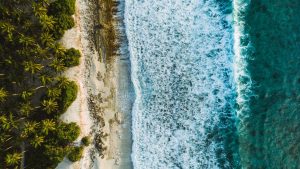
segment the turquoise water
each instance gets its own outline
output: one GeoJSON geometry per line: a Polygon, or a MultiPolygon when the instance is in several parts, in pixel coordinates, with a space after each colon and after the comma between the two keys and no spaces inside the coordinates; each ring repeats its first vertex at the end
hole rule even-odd
{"type": "Polygon", "coordinates": [[[252,83],[250,88],[252,93],[247,102],[249,109],[241,112],[239,116],[241,121],[239,127],[240,154],[243,168],[260,168],[277,169],[286,168],[291,169],[300,167],[300,96],[300,21],[300,1],[294,0],[282,0],[278,1],[264,0],[252,0],[243,14],[245,23],[245,31],[249,36],[243,39],[243,43],[247,48],[244,53],[248,65],[247,67],[252,83]]]}
{"type": "Polygon", "coordinates": [[[128,40],[132,70],[131,78],[134,86],[136,96],[132,114],[132,129],[133,139],[132,160],[135,169],[209,169],[220,168],[229,169],[233,168],[266,169],[295,169],[300,168],[300,94],[300,1],[284,0],[277,1],[263,0],[126,0],[125,15],[126,32],[128,40]]]}

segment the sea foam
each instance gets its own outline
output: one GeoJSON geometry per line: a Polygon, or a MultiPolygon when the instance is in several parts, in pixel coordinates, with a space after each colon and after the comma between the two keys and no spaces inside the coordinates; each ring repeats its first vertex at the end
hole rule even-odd
{"type": "Polygon", "coordinates": [[[233,59],[232,14],[228,6],[229,1],[225,4],[215,0],[126,0],[125,15],[126,33],[128,38],[132,72],[132,81],[134,85],[136,96],[132,114],[133,151],[132,156],[133,164],[135,169],[172,169],[231,168],[231,164],[224,146],[227,135],[221,133],[234,124],[235,117],[234,112],[235,88],[233,74],[233,59]]]}
{"type": "Polygon", "coordinates": [[[233,11],[234,17],[234,50],[235,54],[234,65],[234,75],[235,83],[237,87],[237,104],[239,105],[239,109],[237,111],[238,115],[242,115],[244,111],[249,111],[249,104],[250,98],[253,94],[251,89],[252,85],[252,81],[248,69],[248,61],[251,60],[250,55],[249,55],[253,49],[250,39],[249,35],[245,29],[246,24],[245,23],[245,16],[244,14],[249,6],[250,0],[234,0],[233,3],[234,13],[233,11]]]}

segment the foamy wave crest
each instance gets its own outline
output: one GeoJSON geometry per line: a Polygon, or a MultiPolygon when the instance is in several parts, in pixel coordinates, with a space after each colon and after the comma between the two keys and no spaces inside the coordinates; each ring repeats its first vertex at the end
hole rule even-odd
{"type": "Polygon", "coordinates": [[[237,112],[239,116],[243,116],[243,112],[249,112],[249,105],[250,97],[254,96],[252,90],[251,91],[252,86],[252,82],[251,77],[247,69],[248,65],[248,61],[251,60],[250,56],[254,49],[251,43],[250,37],[245,28],[246,24],[244,18],[245,14],[244,14],[247,10],[250,0],[233,0],[234,14],[234,50],[235,54],[234,65],[234,76],[238,95],[237,98],[237,103],[239,106],[237,112]]]}
{"type": "Polygon", "coordinates": [[[231,15],[226,6],[215,0],[126,0],[125,16],[126,32],[128,38],[132,72],[132,79],[136,94],[136,98],[132,112],[133,120],[132,130],[133,136],[133,151],[132,158],[135,169],[192,169],[207,168],[212,169],[221,167],[230,168],[231,164],[227,158],[223,145],[224,135],[220,134],[234,119],[233,110],[235,94],[233,74],[233,63],[231,15]]]}

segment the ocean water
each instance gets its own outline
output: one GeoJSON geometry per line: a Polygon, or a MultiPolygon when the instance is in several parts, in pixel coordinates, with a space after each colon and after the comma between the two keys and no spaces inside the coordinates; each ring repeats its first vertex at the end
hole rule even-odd
{"type": "Polygon", "coordinates": [[[237,68],[236,75],[240,75],[235,78],[241,87],[239,91],[240,95],[238,115],[240,121],[238,126],[239,134],[239,146],[242,168],[267,169],[300,169],[300,80],[300,0],[252,0],[250,1],[237,1],[236,6],[236,27],[239,27],[240,33],[240,41],[237,41],[236,46],[239,56],[237,59],[242,67],[237,68]]]}
{"type": "Polygon", "coordinates": [[[126,0],[125,15],[126,33],[128,38],[133,81],[136,97],[132,113],[132,127],[133,141],[132,160],[135,169],[212,169],[217,168],[234,169],[238,168],[253,169],[300,169],[300,163],[300,32],[300,0],[294,0],[183,0],[126,0]]]}
{"type": "Polygon", "coordinates": [[[233,26],[233,14],[232,1],[226,0],[126,0],[125,15],[126,32],[128,40],[132,70],[132,79],[135,89],[136,97],[132,113],[132,123],[133,145],[132,160],[135,169],[194,169],[239,168],[239,160],[237,143],[235,102],[237,94],[234,77],[233,26]]]}

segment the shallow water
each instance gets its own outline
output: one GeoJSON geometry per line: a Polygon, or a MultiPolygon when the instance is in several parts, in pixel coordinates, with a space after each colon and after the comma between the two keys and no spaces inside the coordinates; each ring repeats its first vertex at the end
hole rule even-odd
{"type": "Polygon", "coordinates": [[[236,149],[235,121],[234,104],[236,94],[233,77],[233,47],[232,8],[232,1],[208,0],[163,0],[159,1],[155,0],[126,0],[125,20],[131,58],[132,72],[132,80],[135,88],[136,96],[132,114],[133,151],[132,158],[135,169],[188,169],[211,168],[230,168],[238,166],[238,156],[234,153],[236,149]]]}

